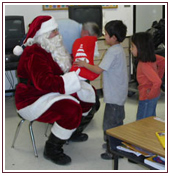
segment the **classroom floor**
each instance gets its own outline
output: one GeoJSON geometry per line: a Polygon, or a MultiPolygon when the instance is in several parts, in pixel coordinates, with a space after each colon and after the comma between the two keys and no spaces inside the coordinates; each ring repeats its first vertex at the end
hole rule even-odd
{"type": "MultiPolygon", "coordinates": [[[[66,154],[70,156],[72,160],[71,164],[64,166],[56,165],[48,160],[44,159],[43,155],[44,145],[47,138],[44,134],[47,126],[46,124],[38,122],[34,122],[33,127],[36,143],[38,154],[38,159],[34,155],[32,145],[29,134],[28,126],[28,122],[25,122],[22,127],[16,142],[15,148],[11,148],[12,142],[16,128],[20,119],[18,118],[15,107],[14,101],[14,97],[6,97],[5,100],[5,139],[4,156],[5,160],[4,165],[4,170],[7,172],[61,172],[59,171],[68,172],[105,172],[115,172],[113,169],[114,164],[114,160],[105,160],[101,159],[100,154],[106,151],[102,147],[103,142],[102,119],[103,119],[104,105],[103,98],[100,98],[101,106],[98,112],[96,113],[94,118],[86,129],[85,131],[89,136],[88,141],[79,143],[70,142],[69,145],[64,145],[64,150],[66,154]]],[[[126,103],[125,107],[126,117],[124,123],[129,123],[135,121],[138,102],[138,95],[136,94],[131,97],[128,97],[126,103]]],[[[127,171],[136,170],[139,172],[143,170],[147,170],[148,169],[138,164],[134,164],[129,162],[126,158],[120,158],[119,161],[119,170],[123,172],[127,171]]],[[[166,94],[162,93],[157,108],[157,116],[165,120],[165,95],[166,94]]],[[[50,127],[48,132],[50,132],[50,127]]]]}

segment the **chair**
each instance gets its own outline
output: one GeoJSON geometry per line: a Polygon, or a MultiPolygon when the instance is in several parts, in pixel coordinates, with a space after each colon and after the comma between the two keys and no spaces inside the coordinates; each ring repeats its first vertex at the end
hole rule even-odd
{"type": "MultiPolygon", "coordinates": [[[[34,152],[35,157],[38,157],[37,148],[36,147],[34,135],[32,125],[34,121],[30,121],[29,124],[29,130],[31,139],[34,152]]],[[[14,145],[19,133],[21,126],[25,121],[25,119],[23,119],[20,115],[18,116],[22,119],[21,120],[18,125],[16,130],[12,145],[12,148],[14,148],[14,145]]]]}
{"type": "Polygon", "coordinates": [[[45,132],[44,136],[45,135],[47,138],[48,136],[48,134],[47,134],[49,127],[49,125],[53,125],[49,123],[48,122],[45,132]]]}

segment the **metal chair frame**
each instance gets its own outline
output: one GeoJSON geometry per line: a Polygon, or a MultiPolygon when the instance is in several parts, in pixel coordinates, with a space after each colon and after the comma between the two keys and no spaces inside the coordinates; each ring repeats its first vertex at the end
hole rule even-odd
{"type": "MultiPolygon", "coordinates": [[[[34,121],[30,121],[29,124],[29,130],[31,139],[34,152],[35,157],[39,157],[38,156],[35,140],[33,130],[32,125],[34,121]]],[[[18,136],[20,129],[22,125],[25,121],[25,119],[23,119],[20,115],[21,120],[18,125],[16,130],[12,145],[11,147],[14,148],[14,145],[18,136]]]]}

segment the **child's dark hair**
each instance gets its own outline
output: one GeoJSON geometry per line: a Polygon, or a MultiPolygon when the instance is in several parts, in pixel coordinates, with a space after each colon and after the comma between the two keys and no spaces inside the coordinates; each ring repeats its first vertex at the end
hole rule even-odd
{"type": "Polygon", "coordinates": [[[109,22],[105,25],[105,29],[111,38],[114,34],[115,36],[119,42],[121,42],[125,39],[127,31],[127,27],[122,21],[118,20],[114,20],[109,22]]]}
{"type": "Polygon", "coordinates": [[[155,62],[156,60],[154,48],[154,44],[153,42],[152,35],[150,33],[144,32],[138,32],[140,33],[135,33],[131,38],[132,43],[137,47],[137,59],[142,61],[143,62],[155,62]]]}

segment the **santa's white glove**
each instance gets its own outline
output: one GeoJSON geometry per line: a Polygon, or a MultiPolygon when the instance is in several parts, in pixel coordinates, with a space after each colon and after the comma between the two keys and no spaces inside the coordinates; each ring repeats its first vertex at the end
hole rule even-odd
{"type": "Polygon", "coordinates": [[[79,67],[76,71],[76,73],[78,76],[80,81],[85,81],[86,79],[80,76],[79,75],[80,71],[81,71],[79,67]]]}
{"type": "Polygon", "coordinates": [[[80,81],[81,85],[81,89],[78,91],[77,90],[77,94],[81,101],[82,100],[83,102],[94,103],[95,103],[95,92],[92,86],[88,83],[84,81],[80,81]]]}
{"type": "Polygon", "coordinates": [[[63,79],[64,83],[65,94],[71,94],[76,92],[80,90],[81,88],[81,84],[79,79],[78,76],[75,71],[67,73],[66,73],[60,77],[64,78],[63,79]]]}

